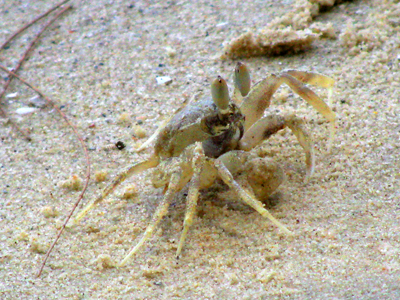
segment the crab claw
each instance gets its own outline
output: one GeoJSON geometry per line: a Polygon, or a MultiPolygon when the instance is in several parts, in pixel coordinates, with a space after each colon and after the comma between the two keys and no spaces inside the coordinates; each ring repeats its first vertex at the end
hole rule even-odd
{"type": "Polygon", "coordinates": [[[240,62],[238,62],[235,68],[234,77],[235,88],[236,86],[244,98],[249,92],[251,87],[251,83],[250,74],[246,65],[240,62]]]}
{"type": "Polygon", "coordinates": [[[228,88],[226,81],[220,76],[218,76],[213,82],[211,86],[211,92],[213,101],[218,108],[222,112],[228,109],[228,107],[230,100],[228,88]]]}

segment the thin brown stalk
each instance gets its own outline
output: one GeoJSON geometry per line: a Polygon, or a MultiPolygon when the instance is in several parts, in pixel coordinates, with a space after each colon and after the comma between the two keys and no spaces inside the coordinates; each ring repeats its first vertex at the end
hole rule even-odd
{"type": "Polygon", "coordinates": [[[58,233],[54,241],[47,252],[45,257],[37,274],[37,278],[40,276],[51,253],[59,239],[71,217],[81,201],[87,189],[90,178],[91,169],[90,164],[90,160],[88,151],[84,141],[82,137],[79,133],[75,125],[71,123],[65,114],[60,110],[56,104],[39,90],[23,79],[0,64],[0,69],[6,72],[10,75],[16,78],[33,90],[37,93],[51,105],[62,117],[65,121],[72,129],[79,141],[85,154],[87,167],[86,170],[86,181],[83,189],[78,199],[75,203],[58,233]]]}
{"type": "Polygon", "coordinates": [[[13,34],[0,46],[0,50],[6,47],[8,43],[12,40],[18,35],[31,26],[39,20],[51,13],[51,12],[55,10],[65,3],[71,1],[69,0],[65,0],[56,5],[46,12],[36,18],[24,26],[13,34]]]}
{"type": "MultiPolygon", "coordinates": [[[[30,51],[34,48],[33,47],[40,37],[45,30],[54,23],[54,22],[59,16],[72,7],[71,5],[65,7],[56,14],[52,19],[48,21],[38,33],[29,45],[17,65],[13,70],[14,73],[17,73],[20,68],[25,60],[30,51]]],[[[10,124],[19,132],[29,141],[31,141],[31,139],[28,134],[21,130],[17,124],[10,119],[9,120],[10,124]]],[[[13,78],[14,77],[10,77],[5,83],[3,87],[3,91],[0,94],[0,104],[2,98],[6,92],[13,78]]],[[[0,107],[0,111],[2,115],[7,119],[7,115],[5,111],[1,108],[0,107]]]]}

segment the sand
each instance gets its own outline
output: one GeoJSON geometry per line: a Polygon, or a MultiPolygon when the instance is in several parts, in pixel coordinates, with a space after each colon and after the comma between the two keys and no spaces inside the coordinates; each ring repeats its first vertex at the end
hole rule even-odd
{"type": "MultiPolygon", "coordinates": [[[[162,190],[151,187],[148,173],[132,178],[85,218],[80,225],[67,229],[56,246],[40,278],[35,277],[46,251],[81,192],[64,186],[72,176],[85,180],[86,161],[77,138],[53,108],[47,106],[25,115],[18,114],[17,109],[28,107],[35,94],[17,81],[12,84],[1,104],[8,116],[24,130],[29,130],[32,141],[28,143],[1,117],[0,130],[0,298],[9,299],[400,299],[400,206],[399,202],[400,158],[400,102],[400,10],[399,1],[346,1],[323,11],[306,24],[311,27],[315,22],[325,25],[330,34],[315,40],[309,48],[299,53],[271,57],[261,56],[240,59],[250,68],[253,82],[286,69],[297,69],[323,73],[336,80],[331,106],[337,115],[337,130],[331,151],[327,151],[329,133],[327,121],[310,106],[283,86],[271,104],[272,111],[293,112],[305,119],[315,142],[317,165],[311,181],[304,184],[305,168],[303,151],[290,131],[284,130],[263,144],[262,150],[283,166],[287,179],[270,199],[268,207],[273,215],[294,232],[294,237],[288,237],[250,208],[222,197],[222,193],[214,189],[202,193],[197,215],[188,237],[181,259],[177,261],[174,257],[185,211],[184,192],[178,194],[169,213],[154,236],[125,268],[113,268],[135,244],[135,240],[144,230],[162,195],[162,190]],[[130,187],[134,198],[122,196],[126,187],[130,187]]],[[[137,153],[133,152],[181,105],[198,93],[208,94],[210,82],[219,74],[232,85],[232,72],[237,60],[221,59],[225,45],[246,32],[259,32],[271,22],[293,10],[293,1],[258,1],[245,4],[241,1],[184,2],[112,1],[101,0],[92,3],[72,1],[74,8],[58,20],[42,37],[19,74],[40,89],[55,102],[77,127],[88,147],[92,166],[92,176],[83,204],[95,198],[119,171],[130,163],[149,157],[150,149],[137,153]],[[172,83],[157,84],[156,77],[171,77],[172,83]],[[119,140],[128,146],[121,151],[112,146],[119,140]]],[[[0,2],[0,43],[29,20],[53,6],[55,1],[24,2],[10,0],[0,2]]],[[[35,25],[0,52],[0,63],[12,68],[40,26],[35,25]]],[[[327,93],[324,89],[312,88],[326,100],[327,93]]]]}

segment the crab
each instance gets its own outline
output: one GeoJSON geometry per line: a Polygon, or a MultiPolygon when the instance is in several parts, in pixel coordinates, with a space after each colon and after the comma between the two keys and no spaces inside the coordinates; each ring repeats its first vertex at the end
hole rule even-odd
{"type": "Polygon", "coordinates": [[[272,96],[283,83],[287,84],[293,91],[310,104],[330,122],[331,138],[334,134],[335,114],[326,103],[304,84],[314,85],[332,90],[334,80],[324,75],[296,70],[292,70],[270,75],[257,83],[251,88],[250,74],[246,65],[238,62],[234,72],[234,91],[230,97],[226,81],[219,75],[211,84],[211,99],[207,97],[189,104],[175,115],[157,134],[152,155],[147,159],[128,166],[124,171],[117,175],[113,182],[93,201],[82,210],[74,220],[75,225],[96,205],[103,201],[119,185],[127,178],[153,167],[152,183],[155,188],[164,188],[164,196],[141,238],[120,263],[119,266],[124,266],[141,248],[154,232],[157,226],[166,214],[175,194],[188,185],[186,209],[182,231],[176,252],[176,258],[180,257],[188,232],[194,218],[200,190],[210,187],[218,177],[244,202],[270,221],[286,234],[293,234],[267,210],[259,199],[267,197],[276,190],[283,180],[285,172],[271,159],[259,157],[250,151],[272,135],[286,127],[290,128],[304,150],[306,158],[306,178],[310,178],[314,171],[315,159],[312,142],[302,120],[294,115],[283,116],[272,113],[264,115],[270,104],[272,96]]]}

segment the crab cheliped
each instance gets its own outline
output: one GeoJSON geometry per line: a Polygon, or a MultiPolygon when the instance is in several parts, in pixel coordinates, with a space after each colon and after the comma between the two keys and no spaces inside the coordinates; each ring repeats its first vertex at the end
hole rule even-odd
{"type": "Polygon", "coordinates": [[[152,182],[155,188],[164,187],[165,196],[159,204],[147,228],[137,244],[121,262],[120,266],[125,265],[152,235],[159,223],[166,214],[175,194],[187,185],[188,189],[186,208],[182,231],[176,254],[180,256],[189,228],[193,221],[200,190],[211,186],[218,177],[237,194],[238,198],[269,220],[287,235],[292,233],[275,218],[271,214],[258,199],[268,197],[279,186],[283,179],[283,170],[269,158],[261,158],[249,151],[259,145],[273,134],[286,127],[290,128],[305,152],[306,160],[306,179],[313,174],[315,162],[312,141],[304,126],[304,122],[294,115],[283,116],[271,113],[264,116],[266,109],[270,106],[271,98],[278,88],[284,83],[310,104],[330,122],[331,140],[334,136],[335,114],[324,101],[319,98],[306,84],[327,88],[330,96],[335,80],[320,74],[294,70],[285,71],[276,75],[273,74],[255,84],[252,88],[248,69],[244,64],[238,63],[235,69],[234,80],[234,90],[231,98],[225,80],[218,76],[211,85],[212,100],[207,97],[189,104],[175,115],[157,135],[153,153],[147,160],[133,163],[117,176],[111,184],[93,201],[86,206],[74,220],[77,224],[93,207],[98,204],[128,177],[153,167],[152,182]]]}

